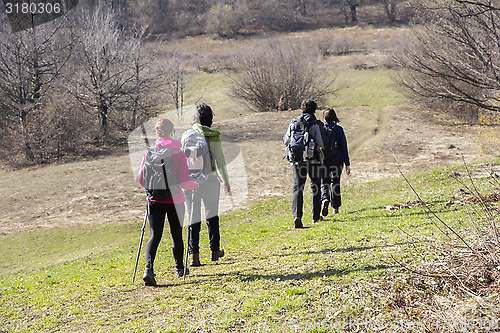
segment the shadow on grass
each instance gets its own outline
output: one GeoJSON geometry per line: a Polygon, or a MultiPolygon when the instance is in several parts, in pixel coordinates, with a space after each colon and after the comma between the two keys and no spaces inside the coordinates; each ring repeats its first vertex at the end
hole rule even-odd
{"type": "Polygon", "coordinates": [[[378,248],[383,249],[381,248],[386,248],[398,246],[405,245],[415,244],[417,242],[404,242],[402,243],[389,244],[383,245],[361,246],[351,246],[343,248],[334,248],[330,249],[328,248],[316,251],[307,251],[302,253],[305,254],[324,254],[336,252],[339,253],[347,253],[351,252],[362,251],[378,248]]]}
{"type": "MultiPolygon", "coordinates": [[[[352,211],[348,211],[342,212],[343,216],[347,217],[350,215],[357,215],[355,219],[363,219],[382,218],[390,216],[396,212],[400,213],[405,216],[427,215],[423,206],[415,206],[407,208],[403,208],[392,210],[388,210],[385,208],[399,202],[394,203],[383,206],[373,207],[368,207],[352,211]],[[381,211],[381,214],[360,216],[358,215],[362,213],[371,212],[381,211]]],[[[432,207],[433,211],[437,213],[446,213],[451,211],[450,208],[444,205],[450,200],[439,200],[437,201],[428,202],[429,207],[432,207]]]]}
{"type": "Polygon", "coordinates": [[[344,215],[348,215],[359,214],[364,212],[371,211],[384,210],[384,208],[388,205],[383,205],[385,206],[371,207],[367,207],[356,210],[350,211],[342,211],[341,214],[344,215]]]}
{"type": "MultiPolygon", "coordinates": [[[[249,274],[241,271],[235,272],[208,274],[196,274],[187,277],[186,281],[180,280],[176,283],[157,285],[156,288],[166,288],[176,286],[180,284],[194,285],[206,283],[212,281],[219,281],[224,278],[236,279],[245,282],[251,282],[259,280],[274,280],[279,281],[302,280],[309,280],[320,277],[329,277],[334,276],[339,277],[358,272],[369,272],[379,270],[384,270],[399,267],[396,265],[378,264],[376,265],[368,265],[356,268],[349,267],[343,269],[333,268],[322,271],[284,274],[249,274]]],[[[324,249],[316,251],[310,251],[302,252],[302,254],[321,254],[337,252],[340,253],[348,253],[358,251],[362,251],[377,248],[383,248],[411,244],[415,242],[404,242],[402,243],[374,246],[351,246],[343,248],[324,249]]],[[[217,265],[231,265],[235,263],[231,260],[217,263],[217,265]]],[[[281,254],[277,256],[281,256],[297,255],[297,253],[291,254],[281,254]]]]}
{"type": "Polygon", "coordinates": [[[417,242],[402,242],[404,243],[399,243],[383,245],[359,246],[351,246],[343,248],[327,248],[315,251],[306,251],[298,253],[297,252],[289,253],[284,253],[273,255],[279,257],[284,257],[300,255],[328,254],[329,253],[347,253],[359,251],[364,251],[378,248],[383,249],[381,248],[386,248],[398,246],[405,245],[415,244],[417,242]]]}
{"type": "MultiPolygon", "coordinates": [[[[202,274],[195,276],[202,279],[207,278],[211,280],[220,280],[223,278],[232,278],[240,280],[243,282],[251,282],[259,280],[274,280],[279,281],[302,280],[309,280],[320,277],[329,277],[334,276],[339,277],[351,274],[357,272],[369,272],[379,270],[392,269],[390,268],[399,267],[394,265],[379,264],[377,265],[369,265],[357,268],[349,268],[341,269],[333,268],[323,271],[299,273],[283,274],[247,274],[240,272],[224,273],[212,274],[214,275],[202,274]]],[[[193,283],[197,283],[202,281],[198,280],[197,282],[190,282],[193,283]]]]}
{"type": "Polygon", "coordinates": [[[257,280],[276,280],[280,281],[297,280],[308,280],[319,277],[329,277],[334,276],[338,277],[347,275],[352,273],[359,272],[368,272],[378,270],[389,269],[397,266],[381,264],[374,266],[370,265],[358,268],[351,269],[353,268],[338,269],[334,268],[323,271],[305,273],[283,274],[274,274],[266,275],[262,274],[240,275],[239,277],[242,281],[247,282],[251,282],[257,280]]]}

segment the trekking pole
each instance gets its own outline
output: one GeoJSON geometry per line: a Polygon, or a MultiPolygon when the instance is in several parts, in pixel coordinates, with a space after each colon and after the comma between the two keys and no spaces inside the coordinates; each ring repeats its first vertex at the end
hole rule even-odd
{"type": "Polygon", "coordinates": [[[189,246],[191,230],[190,230],[192,223],[194,208],[194,199],[196,191],[197,190],[193,190],[191,206],[191,211],[189,220],[188,225],[188,234],[187,241],[185,261],[184,269],[183,280],[185,280],[186,276],[188,260],[189,256],[189,246]]]}
{"type": "Polygon", "coordinates": [[[145,231],[146,225],[148,218],[148,209],[147,207],[146,211],[142,228],[140,240],[135,265],[132,284],[134,284],[135,280],[138,263],[140,255],[141,248],[142,246],[143,238],[145,231]]]}

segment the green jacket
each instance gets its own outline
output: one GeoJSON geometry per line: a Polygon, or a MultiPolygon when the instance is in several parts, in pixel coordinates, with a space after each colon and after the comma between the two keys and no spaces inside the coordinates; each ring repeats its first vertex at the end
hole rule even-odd
{"type": "Polygon", "coordinates": [[[229,184],[229,178],[227,170],[225,158],[223,153],[221,140],[219,131],[200,124],[195,124],[191,127],[199,134],[208,137],[209,144],[209,148],[212,158],[212,170],[214,173],[217,169],[225,185],[229,184]]]}

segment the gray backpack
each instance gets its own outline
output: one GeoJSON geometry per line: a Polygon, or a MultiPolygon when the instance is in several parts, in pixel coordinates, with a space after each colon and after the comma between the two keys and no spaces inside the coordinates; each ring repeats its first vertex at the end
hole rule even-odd
{"type": "Polygon", "coordinates": [[[201,135],[193,129],[189,129],[183,136],[182,141],[182,149],[185,153],[187,158],[187,163],[191,180],[193,180],[199,183],[203,183],[208,175],[213,172],[212,164],[212,160],[207,137],[201,135]]]}
{"type": "Polygon", "coordinates": [[[299,116],[299,117],[293,120],[291,124],[291,134],[289,143],[287,146],[287,159],[292,163],[301,163],[316,157],[315,152],[316,144],[311,136],[309,132],[309,128],[313,125],[305,120],[303,116],[299,116]]]}

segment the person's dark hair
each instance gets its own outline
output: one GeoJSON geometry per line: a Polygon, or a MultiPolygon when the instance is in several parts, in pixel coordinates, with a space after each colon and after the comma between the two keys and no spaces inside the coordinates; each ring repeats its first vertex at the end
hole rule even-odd
{"type": "Polygon", "coordinates": [[[199,122],[200,124],[204,126],[211,127],[213,120],[213,112],[210,106],[204,103],[199,105],[198,104],[195,116],[195,122],[199,122]]]}
{"type": "Polygon", "coordinates": [[[161,138],[169,138],[169,136],[173,131],[174,127],[173,123],[169,120],[165,118],[159,118],[157,122],[155,128],[157,136],[161,138]]]}
{"type": "Polygon", "coordinates": [[[323,114],[325,121],[330,122],[339,123],[340,121],[337,116],[335,110],[331,108],[327,108],[327,109],[323,111],[323,114]]]}
{"type": "Polygon", "coordinates": [[[315,101],[308,99],[306,100],[304,100],[301,104],[301,108],[303,113],[307,113],[314,114],[317,108],[317,105],[315,101]]]}

